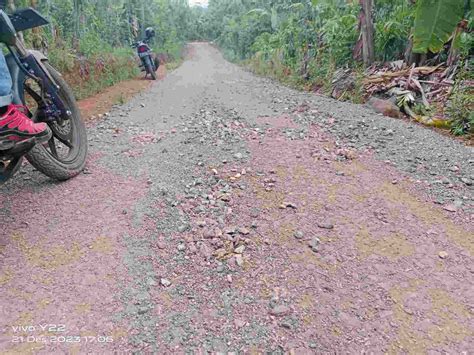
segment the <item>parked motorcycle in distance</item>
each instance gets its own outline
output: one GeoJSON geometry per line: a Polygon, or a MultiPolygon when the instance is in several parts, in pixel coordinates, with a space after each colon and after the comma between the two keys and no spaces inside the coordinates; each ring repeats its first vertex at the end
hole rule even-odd
{"type": "Polygon", "coordinates": [[[35,122],[46,122],[52,131],[52,137],[46,144],[36,144],[35,138],[19,142],[13,146],[3,147],[0,151],[0,185],[12,177],[20,169],[24,156],[39,171],[52,178],[59,180],[67,180],[79,174],[85,166],[87,153],[87,142],[86,129],[72,91],[63,78],[61,74],[50,65],[47,58],[40,52],[26,49],[24,44],[17,33],[29,29],[49,24],[47,20],[32,8],[26,8],[9,15],[0,9],[0,42],[5,44],[10,53],[6,57],[13,85],[12,91],[14,104],[25,106],[26,114],[35,122]]]}
{"type": "Polygon", "coordinates": [[[146,77],[149,73],[153,80],[157,79],[156,71],[158,70],[160,64],[158,58],[153,54],[153,50],[149,45],[150,40],[155,36],[155,31],[150,27],[145,30],[145,39],[134,43],[133,47],[137,49],[137,54],[141,61],[141,65],[142,71],[145,71],[146,77]]]}

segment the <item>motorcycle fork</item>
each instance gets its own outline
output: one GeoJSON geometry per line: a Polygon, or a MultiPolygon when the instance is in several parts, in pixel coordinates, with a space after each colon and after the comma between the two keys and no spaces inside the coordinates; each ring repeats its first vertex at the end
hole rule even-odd
{"type": "Polygon", "coordinates": [[[38,104],[38,111],[36,117],[36,121],[49,122],[56,121],[63,118],[69,118],[72,114],[64,105],[59,95],[59,91],[60,87],[56,84],[41,61],[25,48],[21,41],[17,40],[15,44],[16,52],[9,46],[7,46],[16,65],[24,75],[16,75],[16,93],[19,97],[15,99],[20,103],[24,103],[24,95],[23,90],[25,78],[28,77],[35,81],[40,86],[40,93],[35,92],[31,87],[26,86],[25,88],[28,93],[38,104]],[[19,82],[21,80],[24,82],[19,82]]]}

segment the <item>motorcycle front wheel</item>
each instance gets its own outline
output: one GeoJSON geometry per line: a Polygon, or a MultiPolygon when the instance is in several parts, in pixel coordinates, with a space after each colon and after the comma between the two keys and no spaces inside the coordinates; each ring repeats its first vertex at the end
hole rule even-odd
{"type": "MultiPolygon", "coordinates": [[[[51,76],[59,87],[59,95],[65,106],[72,114],[68,117],[62,117],[58,120],[48,124],[53,133],[52,138],[44,145],[37,144],[26,156],[27,160],[39,171],[51,178],[58,180],[67,180],[79,174],[85,168],[87,153],[87,137],[85,125],[83,121],[73,93],[71,89],[60,74],[49,63],[44,63],[51,76]]],[[[27,87],[28,83],[25,82],[25,93],[32,89],[27,87]]],[[[32,111],[27,99],[26,106],[32,111]]]]}

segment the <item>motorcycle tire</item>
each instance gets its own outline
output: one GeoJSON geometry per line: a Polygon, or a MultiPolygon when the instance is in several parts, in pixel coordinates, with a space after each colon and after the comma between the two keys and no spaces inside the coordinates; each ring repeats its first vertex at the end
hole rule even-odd
{"type": "Polygon", "coordinates": [[[85,167],[87,155],[87,135],[85,125],[83,121],[73,93],[71,89],[63,78],[62,75],[46,62],[44,64],[51,76],[59,87],[59,95],[66,107],[71,113],[70,117],[59,124],[58,122],[48,123],[53,132],[53,136],[49,142],[43,145],[37,144],[26,156],[27,160],[39,171],[51,178],[62,181],[67,180],[81,173],[85,167]],[[60,156],[55,141],[59,143],[63,143],[64,147],[59,146],[60,149],[65,147],[69,150],[66,157],[60,156]],[[70,143],[65,137],[70,137],[70,143]]]}
{"type": "Polygon", "coordinates": [[[154,66],[151,60],[152,59],[148,57],[145,64],[146,66],[146,70],[151,76],[153,80],[157,80],[157,75],[155,69],[154,71],[154,66]]]}

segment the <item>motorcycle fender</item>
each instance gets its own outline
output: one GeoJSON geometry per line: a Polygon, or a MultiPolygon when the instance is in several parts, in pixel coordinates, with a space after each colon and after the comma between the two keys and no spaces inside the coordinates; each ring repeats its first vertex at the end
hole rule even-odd
{"type": "Polygon", "coordinates": [[[48,59],[42,52],[35,50],[28,50],[28,53],[34,56],[36,60],[39,64],[40,66],[47,75],[51,82],[55,84],[54,80],[47,69],[44,65],[45,62],[49,60],[48,59]]]}

